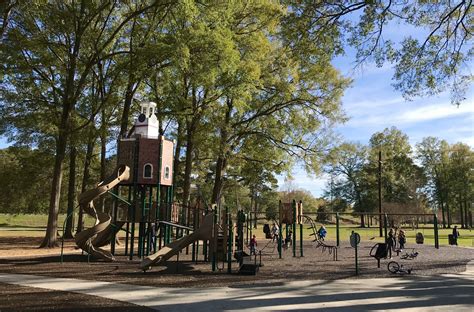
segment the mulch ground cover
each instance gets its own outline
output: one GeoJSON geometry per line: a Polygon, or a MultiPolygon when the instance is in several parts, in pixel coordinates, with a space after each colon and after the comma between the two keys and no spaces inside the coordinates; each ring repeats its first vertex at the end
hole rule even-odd
{"type": "Polygon", "coordinates": [[[118,255],[115,263],[92,259],[88,262],[87,256],[78,254],[65,255],[61,264],[58,249],[56,254],[45,256],[16,257],[0,259],[0,272],[42,275],[54,277],[62,277],[164,287],[195,287],[226,286],[235,287],[257,285],[263,283],[277,284],[292,280],[314,280],[319,279],[330,280],[346,278],[400,277],[387,271],[387,262],[394,260],[408,268],[414,269],[411,274],[421,276],[463,272],[466,268],[466,263],[474,259],[474,249],[446,246],[436,249],[432,246],[420,245],[408,245],[406,251],[414,248],[420,253],[414,260],[403,260],[394,253],[392,259],[382,259],[380,268],[377,268],[377,261],[368,255],[373,243],[362,242],[358,249],[359,276],[355,274],[355,252],[348,242],[342,242],[338,250],[338,260],[333,262],[333,255],[314,246],[310,241],[304,242],[303,257],[300,256],[299,244],[294,258],[291,247],[283,251],[281,260],[274,243],[262,242],[262,265],[257,275],[238,275],[238,263],[232,262],[232,274],[228,274],[227,263],[218,261],[216,271],[212,273],[211,262],[203,262],[203,255],[199,255],[198,263],[192,262],[190,253],[181,252],[179,259],[173,257],[165,265],[154,267],[145,273],[139,269],[140,259],[129,260],[127,256],[118,255]]]}
{"type": "MultiPolygon", "coordinates": [[[[173,256],[164,266],[157,266],[145,273],[139,269],[140,260],[136,257],[129,261],[128,256],[118,255],[116,262],[108,262],[92,259],[88,260],[87,256],[77,252],[65,255],[61,264],[60,259],[60,249],[40,250],[36,247],[41,243],[41,238],[0,238],[0,272],[5,273],[33,274],[51,277],[62,277],[160,287],[209,287],[213,286],[252,287],[264,284],[277,286],[286,281],[297,280],[331,280],[345,278],[371,278],[375,277],[390,278],[396,277],[403,278],[403,275],[388,273],[387,262],[394,260],[413,270],[412,275],[421,276],[463,272],[466,268],[466,263],[474,259],[474,249],[445,246],[436,249],[432,246],[418,245],[408,245],[406,251],[413,247],[420,253],[414,260],[403,260],[394,254],[392,259],[383,259],[379,269],[375,259],[369,256],[370,249],[375,244],[368,242],[362,242],[358,249],[359,276],[355,274],[355,250],[343,241],[338,250],[338,260],[333,262],[333,255],[308,241],[304,243],[302,258],[298,244],[295,258],[291,247],[283,250],[282,259],[279,258],[275,243],[264,241],[259,242],[262,249],[262,266],[256,276],[238,275],[238,266],[236,262],[232,262],[232,274],[227,274],[227,263],[219,262],[215,272],[211,272],[211,262],[204,262],[202,253],[197,262],[191,262],[191,255],[182,252],[178,258],[173,256]]],[[[103,312],[152,311],[151,309],[123,302],[88,295],[3,284],[0,283],[0,311],[80,311],[103,312]]],[[[74,251],[74,241],[66,241],[66,252],[74,251]]]]}

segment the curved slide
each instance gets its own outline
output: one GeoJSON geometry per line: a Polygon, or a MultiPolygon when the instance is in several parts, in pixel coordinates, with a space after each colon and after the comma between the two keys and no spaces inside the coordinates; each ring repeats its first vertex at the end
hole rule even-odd
{"type": "Polygon", "coordinates": [[[97,258],[103,259],[107,261],[111,261],[115,260],[113,255],[108,251],[100,248],[103,244],[100,233],[108,229],[111,221],[111,216],[107,213],[97,212],[94,206],[93,201],[117,185],[120,181],[129,179],[130,169],[128,166],[124,165],[117,167],[113,174],[105,180],[98,184],[96,188],[86,191],[79,195],[79,204],[84,211],[92,217],[96,219],[95,225],[92,227],[82,231],[75,236],[76,245],[84,251],[97,258]]]}
{"type": "Polygon", "coordinates": [[[143,259],[140,265],[140,269],[144,271],[148,270],[154,265],[158,265],[163,262],[169,259],[173,256],[180,252],[182,249],[196,241],[201,240],[209,240],[212,238],[214,219],[214,214],[210,213],[204,217],[204,219],[200,227],[192,233],[181,238],[161,248],[158,252],[143,259]]]}

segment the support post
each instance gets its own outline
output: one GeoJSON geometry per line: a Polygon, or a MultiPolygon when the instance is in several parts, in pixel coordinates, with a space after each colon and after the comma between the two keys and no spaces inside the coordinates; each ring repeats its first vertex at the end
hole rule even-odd
{"type": "Polygon", "coordinates": [[[336,246],[339,247],[340,245],[340,233],[339,229],[340,231],[339,225],[340,217],[339,219],[339,214],[337,211],[336,216],[336,246]]]}
{"type": "Polygon", "coordinates": [[[282,229],[282,225],[280,222],[279,228],[278,245],[278,246],[279,259],[282,259],[282,233],[283,233],[282,229]]]}
{"type": "Polygon", "coordinates": [[[212,241],[212,244],[210,244],[212,256],[211,262],[212,260],[212,272],[215,272],[216,270],[217,254],[216,256],[217,238],[217,233],[218,235],[217,226],[217,221],[218,219],[217,212],[218,211],[214,210],[214,217],[213,236],[211,237],[212,241]]]}
{"type": "Polygon", "coordinates": [[[280,260],[282,257],[282,225],[280,216],[281,216],[282,203],[280,199],[279,203],[278,222],[278,232],[279,230],[277,241],[277,248],[280,260]]]}
{"type": "Polygon", "coordinates": [[[296,204],[296,200],[293,200],[292,203],[293,212],[293,216],[292,233],[293,231],[292,243],[293,257],[296,257],[296,221],[297,223],[296,216],[296,208],[297,210],[296,204]]]}
{"type": "MultiPolygon", "coordinates": [[[[114,198],[113,203],[113,207],[112,216],[113,214],[112,220],[112,224],[116,224],[117,223],[118,207],[118,199],[116,198],[114,198]]],[[[111,250],[112,255],[115,255],[115,246],[117,231],[116,232],[114,228],[113,233],[110,243],[111,243],[111,250]]],[[[118,195],[119,193],[119,188],[118,184],[115,188],[115,191],[118,195]]]]}
{"type": "Polygon", "coordinates": [[[304,224],[300,223],[300,257],[301,257],[305,256],[303,254],[303,225],[304,224]]]}
{"type": "Polygon", "coordinates": [[[232,255],[233,235],[233,225],[231,215],[229,212],[228,208],[226,207],[227,218],[228,224],[228,238],[227,257],[227,270],[228,274],[232,274],[232,267],[231,269],[232,263],[232,255]]]}
{"type": "MultiPolygon", "coordinates": [[[[127,214],[127,220],[125,244],[125,255],[128,255],[129,241],[130,237],[130,222],[132,218],[132,217],[133,205],[129,204],[131,205],[128,205],[127,214]]],[[[128,188],[128,202],[131,203],[132,195],[132,188],[130,185],[128,188]]]]}

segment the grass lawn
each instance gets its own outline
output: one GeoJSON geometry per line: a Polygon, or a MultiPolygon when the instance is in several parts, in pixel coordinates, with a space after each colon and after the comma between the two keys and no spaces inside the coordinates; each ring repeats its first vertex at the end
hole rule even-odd
{"type": "MultiPolygon", "coordinates": [[[[44,236],[46,228],[48,217],[46,214],[0,214],[0,236],[17,237],[39,237],[44,236]]],[[[66,215],[61,213],[58,217],[58,230],[61,235],[62,233],[62,229],[66,215]]],[[[88,216],[85,216],[85,225],[90,226],[94,224],[94,220],[88,216]]]]}
{"type": "MultiPolygon", "coordinates": [[[[352,225],[341,224],[340,226],[339,233],[340,241],[348,241],[353,230],[360,235],[362,241],[373,241],[375,243],[384,241],[384,237],[379,237],[379,227],[362,228],[352,225]]],[[[424,237],[424,244],[434,245],[434,230],[432,225],[427,225],[421,228],[413,230],[410,228],[403,228],[406,235],[408,244],[416,244],[415,237],[418,232],[422,233],[424,237]]],[[[459,229],[461,235],[458,239],[458,246],[474,247],[474,232],[470,229],[459,229]]],[[[439,244],[442,245],[448,245],[448,235],[452,233],[452,229],[444,229],[438,228],[439,244]]],[[[327,240],[334,241],[336,240],[336,225],[325,225],[327,232],[327,240]]],[[[310,235],[313,231],[310,229],[308,224],[304,224],[303,231],[303,239],[308,240],[314,237],[310,235]]],[[[263,225],[259,225],[258,229],[253,231],[258,237],[263,238],[264,236],[262,232],[263,225]]],[[[300,234],[299,226],[297,226],[296,237],[299,241],[300,234]]],[[[283,228],[283,237],[285,237],[285,231],[283,228]]]]}
{"type": "MultiPolygon", "coordinates": [[[[47,222],[47,215],[39,214],[20,214],[16,215],[12,214],[0,214],[0,235],[11,237],[39,237],[44,236],[47,222]]],[[[352,231],[359,233],[362,241],[383,242],[384,238],[379,237],[379,228],[374,226],[369,228],[360,228],[355,225],[345,224],[341,224],[339,236],[341,241],[348,241],[352,231]]],[[[407,237],[407,243],[414,244],[416,233],[421,232],[425,239],[424,244],[434,245],[434,233],[433,226],[427,224],[421,228],[413,230],[410,228],[404,229],[407,237]]],[[[474,231],[467,229],[460,229],[460,237],[457,245],[469,247],[474,247],[474,231]]],[[[445,229],[439,228],[439,245],[448,245],[448,235],[452,233],[452,229],[445,229]]],[[[336,226],[332,224],[325,225],[329,234],[327,240],[336,241],[336,226]]],[[[307,223],[303,225],[303,239],[308,240],[313,238],[310,235],[312,231],[307,223]]],[[[262,231],[263,224],[259,224],[257,229],[253,229],[253,234],[256,234],[259,239],[263,239],[264,235],[262,231]]],[[[65,214],[60,214],[58,218],[58,231],[62,235],[62,228],[65,218],[65,214]]],[[[85,215],[85,225],[89,226],[93,225],[94,221],[91,217],[85,215]]],[[[299,226],[297,229],[297,238],[299,241],[299,226]]]]}

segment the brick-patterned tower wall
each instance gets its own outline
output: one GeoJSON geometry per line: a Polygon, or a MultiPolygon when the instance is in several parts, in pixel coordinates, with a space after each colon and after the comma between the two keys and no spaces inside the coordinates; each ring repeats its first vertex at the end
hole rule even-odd
{"type": "Polygon", "coordinates": [[[134,163],[135,143],[135,139],[120,139],[119,142],[118,152],[119,150],[118,159],[118,165],[127,165],[130,169],[130,176],[128,180],[124,180],[119,183],[123,185],[133,184],[134,168],[134,163]]]}
{"type": "Polygon", "coordinates": [[[158,182],[158,174],[160,141],[159,139],[139,138],[139,152],[138,163],[137,180],[138,184],[147,185],[156,185],[158,182]],[[151,165],[151,178],[144,177],[144,171],[145,165],[151,165]]]}
{"type": "MultiPolygon", "coordinates": [[[[130,167],[130,178],[121,182],[122,185],[127,185],[132,184],[136,175],[137,184],[146,185],[157,185],[158,181],[158,168],[160,160],[159,157],[160,139],[144,138],[138,137],[134,139],[123,139],[119,141],[118,165],[126,165],[130,167]],[[138,165],[137,172],[135,172],[135,156],[136,140],[139,140],[138,161],[138,165]],[[145,165],[151,166],[151,177],[145,177],[144,174],[145,165]]],[[[163,147],[161,165],[161,185],[168,186],[172,186],[173,182],[174,142],[163,138],[162,141],[162,149],[163,147]]]]}
{"type": "Polygon", "coordinates": [[[168,141],[170,140],[163,139],[162,149],[163,147],[162,155],[162,159],[161,180],[161,184],[167,186],[172,186],[173,182],[173,172],[174,150],[174,145],[173,141],[168,141]]]}

